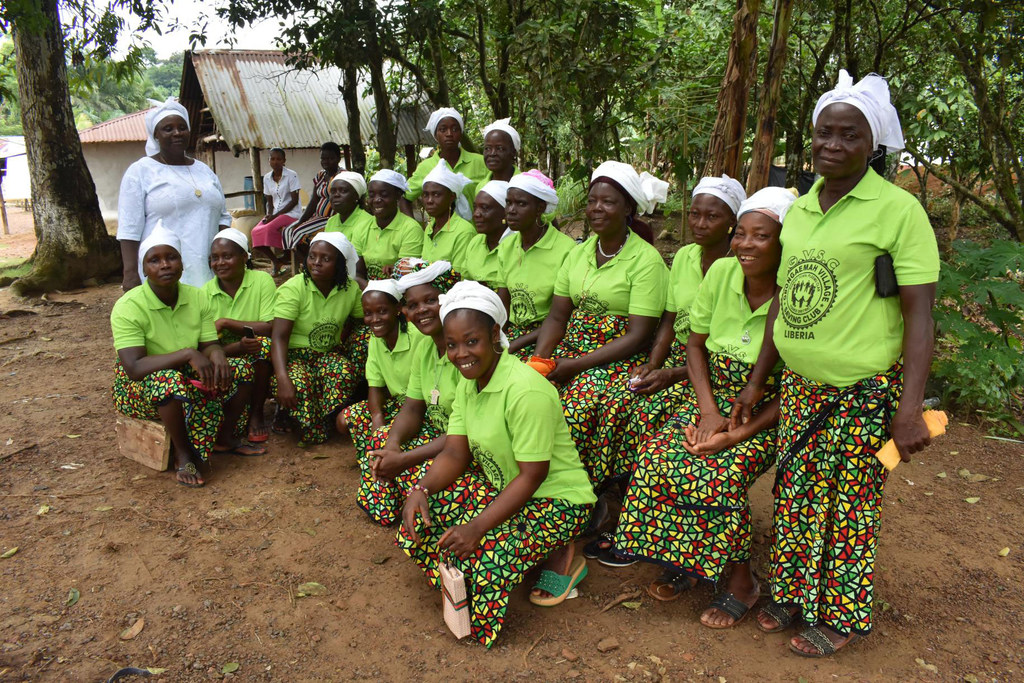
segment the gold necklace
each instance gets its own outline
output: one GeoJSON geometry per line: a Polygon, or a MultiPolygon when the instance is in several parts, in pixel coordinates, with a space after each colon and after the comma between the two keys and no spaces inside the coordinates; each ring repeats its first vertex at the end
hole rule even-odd
{"type": "MultiPolygon", "coordinates": [[[[198,187],[191,172],[190,165],[184,165],[188,174],[190,183],[194,189],[194,193],[197,198],[201,198],[203,193],[198,187]]],[[[161,152],[158,156],[159,156],[163,163],[168,166],[172,166],[176,167],[178,165],[173,165],[166,161],[166,159],[161,152]]]]}

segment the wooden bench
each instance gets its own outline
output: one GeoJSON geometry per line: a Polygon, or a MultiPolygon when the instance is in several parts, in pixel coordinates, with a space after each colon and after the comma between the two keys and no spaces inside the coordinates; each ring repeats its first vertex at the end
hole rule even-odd
{"type": "Polygon", "coordinates": [[[169,468],[171,441],[163,425],[158,422],[133,418],[118,414],[115,427],[119,449],[123,456],[150,468],[162,472],[169,468]]]}

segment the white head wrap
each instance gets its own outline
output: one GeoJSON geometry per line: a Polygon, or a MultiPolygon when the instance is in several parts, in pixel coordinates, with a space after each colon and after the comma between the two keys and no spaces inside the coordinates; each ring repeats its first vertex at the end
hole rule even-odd
{"type": "Polygon", "coordinates": [[[248,239],[244,233],[237,229],[228,227],[220,231],[214,236],[213,241],[220,239],[224,239],[233,242],[242,248],[242,250],[248,254],[250,253],[248,239]]]}
{"type": "Polygon", "coordinates": [[[763,213],[782,223],[791,205],[796,201],[797,197],[795,193],[787,188],[769,186],[759,190],[742,202],[737,213],[737,218],[748,212],[756,212],[763,213]]]}
{"type": "Polygon", "coordinates": [[[432,283],[438,277],[444,273],[450,271],[451,267],[450,261],[439,260],[431,263],[423,269],[403,275],[397,282],[398,287],[403,295],[411,288],[415,286],[432,283]]]}
{"type": "Polygon", "coordinates": [[[356,265],[359,257],[354,246],[343,233],[335,231],[329,232],[321,232],[314,236],[310,242],[310,248],[314,244],[321,241],[326,242],[338,250],[344,256],[346,264],[346,270],[349,278],[354,278],[356,274],[356,265]]]}
{"type": "Polygon", "coordinates": [[[189,116],[187,110],[180,104],[175,97],[171,97],[145,115],[145,123],[147,135],[146,150],[147,157],[160,153],[160,147],[155,138],[155,131],[160,122],[169,116],[179,116],[184,119],[186,126],[190,128],[189,116]]]}
{"type": "Polygon", "coordinates": [[[504,181],[491,180],[479,189],[479,192],[485,193],[494,199],[503,209],[506,205],[506,196],[509,183],[504,181]]]}
{"type": "Polygon", "coordinates": [[[865,116],[871,130],[873,149],[881,145],[885,145],[887,153],[899,152],[904,149],[904,140],[898,113],[891,103],[887,81],[877,74],[870,73],[854,85],[851,77],[846,70],[841,69],[836,87],[819,98],[812,115],[812,125],[816,123],[822,110],[831,104],[844,103],[854,106],[865,116]]]}
{"type": "Polygon", "coordinates": [[[463,119],[461,115],[456,109],[448,107],[442,107],[431,113],[426,126],[424,130],[434,136],[437,127],[441,120],[445,118],[452,118],[456,120],[463,131],[465,128],[463,119]]]}
{"type": "Polygon", "coordinates": [[[456,211],[463,219],[472,220],[472,212],[467,199],[463,193],[463,189],[473,181],[461,173],[455,173],[444,159],[440,159],[437,164],[424,178],[423,183],[431,182],[439,184],[453,191],[456,196],[456,211]]]}
{"type": "Polygon", "coordinates": [[[380,280],[370,280],[363,291],[363,295],[373,292],[381,292],[390,296],[399,302],[402,300],[402,294],[397,282],[393,279],[384,279],[380,280]]]}
{"type": "Polygon", "coordinates": [[[360,197],[366,196],[367,186],[365,179],[361,174],[351,171],[341,171],[332,177],[330,185],[339,180],[344,181],[354,188],[360,197]]]}
{"type": "Polygon", "coordinates": [[[639,214],[647,214],[652,212],[658,202],[665,202],[667,198],[668,183],[657,178],[646,172],[639,174],[628,164],[611,160],[603,163],[596,168],[591,176],[591,182],[602,176],[610,178],[621,185],[637,204],[637,210],[639,214]]]}
{"type": "Polygon", "coordinates": [[[440,316],[443,323],[447,316],[455,310],[464,309],[471,309],[479,311],[490,317],[500,328],[500,343],[503,349],[509,348],[509,342],[503,328],[507,322],[507,316],[504,305],[496,293],[487,287],[475,281],[461,281],[453,286],[448,293],[440,295],[439,299],[440,307],[440,316]]]}
{"type": "Polygon", "coordinates": [[[393,186],[403,191],[403,193],[408,191],[408,185],[405,176],[391,169],[381,169],[370,178],[370,182],[382,182],[393,186]]]}
{"type": "Polygon", "coordinates": [[[532,170],[513,176],[508,185],[509,189],[513,188],[522,190],[533,196],[546,202],[545,213],[552,213],[558,205],[558,196],[550,179],[543,175],[540,171],[532,170]]]}
{"type": "Polygon", "coordinates": [[[485,138],[491,132],[496,131],[505,132],[510,138],[517,153],[521,148],[521,137],[517,130],[509,124],[511,118],[503,118],[495,121],[483,129],[483,137],[485,138]]]}
{"type": "Polygon", "coordinates": [[[140,261],[145,259],[147,252],[154,247],[166,245],[173,247],[180,255],[182,250],[180,238],[177,234],[164,227],[162,220],[158,220],[154,230],[143,240],[139,246],[138,257],[140,261]]]}
{"type": "Polygon", "coordinates": [[[738,215],[739,207],[747,197],[743,186],[736,180],[723,173],[721,177],[710,176],[702,178],[692,192],[693,199],[700,194],[709,194],[721,200],[730,208],[734,215],[738,215]]]}

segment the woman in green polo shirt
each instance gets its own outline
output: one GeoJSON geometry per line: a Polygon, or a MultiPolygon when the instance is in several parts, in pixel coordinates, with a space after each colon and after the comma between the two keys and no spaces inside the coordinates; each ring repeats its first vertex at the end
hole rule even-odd
{"type": "Polygon", "coordinates": [[[441,310],[448,358],[464,378],[457,388],[444,447],[420,479],[410,482],[396,543],[423,569],[432,585],[439,587],[439,565],[447,561],[465,572],[472,637],[490,648],[504,621],[510,594],[532,567],[548,558],[530,601],[543,606],[559,605],[586,574],[586,561],[573,555],[573,542],[588,522],[596,497],[570,437],[555,388],[538,373],[507,352],[508,341],[501,329],[506,319],[504,305],[494,292],[474,282],[461,282],[442,298],[441,310]]]}
{"type": "Polygon", "coordinates": [[[932,308],[939,269],[937,244],[926,213],[915,197],[883,179],[868,164],[874,152],[884,162],[885,152],[898,152],[903,146],[901,127],[884,79],[872,73],[857,84],[842,70],[838,87],[820,98],[813,114],[812,156],[816,172],[823,176],[788,212],[782,236],[783,255],[778,280],[781,288],[770,313],[760,357],[733,410],[733,423],[742,424],[763,395],[766,379],[778,356],[787,365],[782,380],[770,584],[771,601],[758,616],[759,627],[768,631],[784,631],[800,614],[810,626],[788,642],[798,655],[813,657],[828,655],[871,632],[875,548],[886,470],[874,455],[891,436],[904,460],[928,445],[930,435],[922,417],[923,394],[932,356],[933,332],[932,308]]]}
{"type": "Polygon", "coordinates": [[[443,159],[425,179],[421,196],[424,208],[430,218],[424,230],[421,258],[429,262],[444,260],[451,263],[453,270],[461,275],[467,266],[466,255],[470,242],[477,234],[472,222],[472,212],[469,201],[463,193],[463,189],[471,183],[470,179],[460,173],[453,173],[443,159]]]}
{"type": "Polygon", "coordinates": [[[510,118],[497,119],[483,129],[483,157],[488,173],[478,181],[476,191],[480,192],[487,183],[493,180],[509,182],[514,175],[519,174],[516,165],[516,157],[521,147],[521,137],[518,131],[510,125],[510,118]]]}
{"type": "Polygon", "coordinates": [[[456,173],[463,175],[471,181],[461,189],[468,202],[472,199],[478,184],[488,179],[488,168],[482,155],[464,150],[461,144],[465,127],[461,114],[453,108],[443,107],[431,113],[425,129],[436,141],[438,145],[432,154],[418,165],[408,181],[409,188],[405,195],[402,210],[412,216],[412,202],[421,197],[427,176],[442,161],[456,173]]]}
{"type": "Polygon", "coordinates": [[[774,461],[775,428],[778,418],[777,378],[781,368],[776,368],[769,395],[762,401],[753,420],[728,430],[730,406],[745,383],[759,352],[768,310],[777,290],[776,279],[781,253],[781,221],[797,197],[783,188],[769,187],[755,193],[738,208],[739,222],[731,243],[734,256],[716,261],[708,270],[690,309],[687,353],[690,382],[672,407],[670,418],[641,445],[615,533],[615,550],[626,559],[638,559],[663,566],[666,572],[648,587],[648,593],[660,601],[674,600],[699,580],[725,583],[722,592],[702,614],[701,623],[711,628],[728,628],[744,617],[757,600],[759,589],[750,568],[751,520],[746,492],[774,461]]]}
{"type": "Polygon", "coordinates": [[[231,452],[243,455],[262,455],[264,448],[238,441],[233,435],[251,395],[252,367],[239,359],[228,359],[218,342],[213,309],[202,290],[180,283],[183,270],[179,237],[159,224],[139,246],[144,283],[126,293],[115,303],[111,312],[112,335],[117,356],[113,388],[113,404],[119,412],[138,419],[161,420],[171,440],[177,482],[188,487],[202,487],[205,482],[196,465],[207,462],[212,452],[231,452]]]}
{"type": "Polygon", "coordinates": [[[539,331],[536,352],[538,357],[555,359],[556,365],[547,378],[560,385],[567,421],[573,438],[596,487],[600,488],[612,470],[600,447],[599,404],[610,383],[627,381],[628,369],[644,361],[664,306],[669,273],[658,250],[633,234],[629,226],[635,215],[651,211],[656,201],[664,201],[667,184],[645,173],[641,176],[627,164],[608,160],[593,171],[586,210],[587,219],[595,235],[569,252],[556,278],[550,312],[539,331]]]}
{"type": "Polygon", "coordinates": [[[508,236],[508,229],[505,219],[505,194],[509,183],[501,181],[490,181],[477,192],[473,205],[473,222],[477,233],[470,241],[466,251],[464,277],[494,288],[499,273],[498,253],[499,245],[508,236]]]}
{"type": "MultiPolygon", "coordinates": [[[[347,405],[361,377],[354,369],[355,364],[341,352],[341,342],[350,332],[356,322],[362,323],[361,292],[354,278],[357,256],[354,248],[343,234],[336,232],[323,232],[313,237],[303,273],[294,276],[278,288],[271,337],[271,355],[274,371],[278,405],[300,428],[300,447],[324,442],[336,414],[347,405]]],[[[275,418],[275,431],[284,428],[283,414],[275,418]]]]}
{"type": "Polygon", "coordinates": [[[405,177],[391,169],[381,169],[372,176],[368,185],[367,205],[375,220],[375,229],[371,227],[352,241],[365,265],[367,279],[374,280],[389,277],[392,266],[398,259],[408,257],[420,257],[423,244],[423,227],[416,221],[399,210],[399,201],[408,187],[405,177]]]}
{"type": "Polygon", "coordinates": [[[439,310],[439,297],[455,284],[456,279],[448,262],[440,261],[429,264],[419,259],[404,259],[395,265],[399,288],[405,300],[404,314],[422,336],[414,344],[409,357],[410,369],[405,398],[397,415],[391,423],[373,432],[365,453],[360,455],[361,484],[357,496],[357,503],[375,521],[385,526],[393,523],[399,515],[405,490],[418,479],[424,466],[442,449],[456,386],[460,377],[457,370],[447,359],[439,310]]]}
{"type": "Polygon", "coordinates": [[[226,228],[215,235],[210,252],[210,267],[215,276],[202,287],[209,298],[214,311],[216,330],[227,357],[237,357],[251,366],[253,377],[252,399],[248,409],[248,439],[253,442],[265,442],[270,432],[264,420],[264,406],[268,393],[272,367],[270,363],[270,337],[276,291],[276,285],[270,274],[252,269],[248,240],[245,234],[234,228],[226,228]]]}

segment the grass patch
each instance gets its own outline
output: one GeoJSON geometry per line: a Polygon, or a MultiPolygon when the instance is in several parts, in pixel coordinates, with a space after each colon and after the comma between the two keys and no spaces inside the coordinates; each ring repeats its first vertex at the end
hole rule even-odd
{"type": "Polygon", "coordinates": [[[5,287],[11,284],[15,280],[28,274],[32,268],[28,258],[20,257],[14,258],[0,258],[0,287],[5,287]]]}

